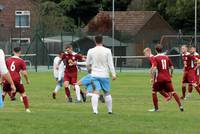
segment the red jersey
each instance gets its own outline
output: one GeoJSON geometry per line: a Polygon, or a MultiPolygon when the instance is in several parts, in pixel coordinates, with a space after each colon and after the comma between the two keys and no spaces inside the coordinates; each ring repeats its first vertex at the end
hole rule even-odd
{"type": "Polygon", "coordinates": [[[196,62],[198,59],[198,55],[194,54],[191,54],[186,57],[188,57],[187,64],[187,69],[190,70],[194,70],[196,68],[197,64],[197,62],[196,62]]]}
{"type": "Polygon", "coordinates": [[[182,59],[184,67],[183,66],[184,72],[187,72],[189,69],[188,65],[187,67],[188,62],[188,58],[190,54],[191,53],[187,52],[183,54],[182,55],[182,59]]]}
{"type": "Polygon", "coordinates": [[[78,69],[77,70],[77,65],[70,65],[74,62],[78,62],[76,61],[81,60],[82,62],[83,58],[80,54],[65,54],[62,56],[62,60],[66,60],[65,64],[66,62],[66,65],[65,72],[70,73],[77,73],[78,69]]]}
{"type": "Polygon", "coordinates": [[[6,59],[6,64],[12,79],[14,82],[20,82],[21,80],[20,71],[25,70],[26,70],[26,65],[23,59],[20,58],[16,56],[11,57],[6,59]]]}
{"type": "Polygon", "coordinates": [[[171,82],[171,76],[169,72],[169,68],[173,66],[172,62],[171,61],[168,56],[167,56],[163,54],[159,54],[155,56],[155,61],[154,66],[157,67],[158,72],[156,73],[158,73],[155,79],[155,82],[171,82]]]}

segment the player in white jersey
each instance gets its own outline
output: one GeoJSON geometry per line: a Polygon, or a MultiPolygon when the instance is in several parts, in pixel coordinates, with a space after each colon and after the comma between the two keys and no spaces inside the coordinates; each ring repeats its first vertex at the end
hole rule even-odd
{"type": "Polygon", "coordinates": [[[100,91],[101,90],[103,90],[105,96],[105,100],[109,114],[112,114],[112,98],[110,94],[110,87],[109,74],[111,71],[112,75],[112,79],[115,80],[116,78],[116,74],[113,62],[113,58],[111,52],[111,50],[103,46],[102,41],[103,43],[103,37],[100,35],[96,36],[95,35],[95,39],[96,47],[93,48],[88,51],[87,55],[87,59],[86,61],[87,67],[92,69],[91,75],[95,80],[94,79],[95,88],[96,88],[93,95],[91,99],[93,111],[94,114],[98,114],[98,102],[100,91]]]}
{"type": "Polygon", "coordinates": [[[62,87],[64,82],[64,74],[65,66],[63,62],[63,60],[59,65],[59,62],[63,53],[65,52],[61,51],[54,59],[53,66],[53,71],[54,77],[57,83],[56,87],[55,88],[53,93],[52,94],[53,99],[56,99],[56,96],[58,92],[62,87]]]}
{"type": "MultiPolygon", "coordinates": [[[[13,92],[17,91],[16,90],[16,88],[12,79],[9,72],[8,71],[5,61],[5,55],[2,49],[0,49],[0,77],[2,82],[2,78],[6,80],[7,80],[11,87],[13,92]]],[[[3,101],[1,93],[0,95],[0,107],[3,107],[3,101]]],[[[0,91],[1,92],[1,88],[0,91]]]]}

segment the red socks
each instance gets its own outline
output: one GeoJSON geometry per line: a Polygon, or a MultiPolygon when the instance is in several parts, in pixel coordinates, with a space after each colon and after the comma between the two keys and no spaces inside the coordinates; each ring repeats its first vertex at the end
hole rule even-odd
{"type": "Polygon", "coordinates": [[[68,87],[65,88],[65,93],[68,98],[71,98],[70,91],[68,87]]]}
{"type": "Polygon", "coordinates": [[[185,98],[186,92],[186,87],[184,86],[182,86],[182,97],[185,98]]]}
{"type": "Polygon", "coordinates": [[[152,95],[153,102],[155,110],[159,109],[158,108],[158,102],[157,93],[155,92],[153,92],[152,95]]]}
{"type": "Polygon", "coordinates": [[[27,109],[29,108],[29,104],[28,97],[26,96],[23,97],[23,102],[26,110],[27,109]]]}
{"type": "Polygon", "coordinates": [[[177,103],[179,107],[183,105],[181,103],[179,97],[176,92],[173,92],[172,94],[177,103]]]}
{"type": "Polygon", "coordinates": [[[191,93],[192,93],[193,87],[190,83],[188,86],[188,92],[191,93]]]}

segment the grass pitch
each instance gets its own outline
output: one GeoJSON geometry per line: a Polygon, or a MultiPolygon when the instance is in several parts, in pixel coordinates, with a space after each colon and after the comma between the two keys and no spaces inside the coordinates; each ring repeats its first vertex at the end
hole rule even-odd
{"type": "MultiPolygon", "coordinates": [[[[152,108],[151,93],[151,88],[149,84],[149,77],[148,73],[118,73],[118,79],[112,82],[113,109],[114,115],[107,115],[106,105],[99,103],[99,115],[93,115],[90,102],[79,104],[71,103],[73,104],[66,103],[64,97],[64,89],[60,90],[56,100],[52,100],[51,94],[55,86],[55,83],[52,76],[52,73],[48,72],[44,73],[29,73],[31,84],[29,85],[25,85],[30,102],[30,109],[33,113],[26,113],[24,110],[23,104],[20,100],[18,95],[16,102],[11,102],[8,97],[6,98],[5,107],[0,110],[0,134],[75,134],[130,134],[200,134],[200,96],[194,91],[191,98],[184,102],[185,112],[181,113],[173,99],[168,103],[164,102],[162,97],[159,94],[159,102],[160,112],[152,113],[147,112],[148,108],[152,108]]],[[[180,96],[181,90],[181,74],[175,73],[173,81],[176,90],[180,96]]],[[[74,91],[72,91],[73,98],[75,98],[74,91]]],[[[85,73],[81,73],[80,78],[85,73]]]]}

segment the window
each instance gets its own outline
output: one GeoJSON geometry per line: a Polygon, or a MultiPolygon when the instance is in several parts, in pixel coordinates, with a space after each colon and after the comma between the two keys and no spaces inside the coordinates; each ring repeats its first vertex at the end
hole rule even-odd
{"type": "Polygon", "coordinates": [[[18,38],[11,38],[11,43],[21,44],[20,43],[23,45],[30,44],[30,38],[20,38],[22,39],[18,38]]]}
{"type": "Polygon", "coordinates": [[[30,28],[30,11],[15,11],[15,27],[18,28],[30,28]]]}

